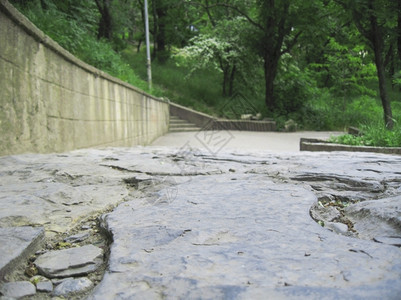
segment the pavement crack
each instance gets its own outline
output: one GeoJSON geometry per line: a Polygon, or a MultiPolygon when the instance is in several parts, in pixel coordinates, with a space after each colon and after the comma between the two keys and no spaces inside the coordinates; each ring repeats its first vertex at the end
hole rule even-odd
{"type": "Polygon", "coordinates": [[[373,259],[373,258],[370,254],[363,250],[353,249],[349,249],[350,252],[358,253],[362,253],[368,256],[373,259]]]}
{"type": "Polygon", "coordinates": [[[106,167],[116,170],[126,172],[137,172],[135,171],[129,170],[129,169],[114,165],[100,164],[100,166],[106,167]]]}

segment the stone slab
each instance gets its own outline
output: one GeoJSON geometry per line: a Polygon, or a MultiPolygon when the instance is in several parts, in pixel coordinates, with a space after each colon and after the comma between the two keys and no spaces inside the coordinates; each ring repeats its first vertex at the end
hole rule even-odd
{"type": "MultiPolygon", "coordinates": [[[[224,149],[217,153],[211,148],[196,149],[189,145],[178,148],[125,148],[87,149],[61,154],[37,155],[22,155],[0,158],[0,201],[7,205],[0,205],[0,225],[17,224],[23,225],[42,224],[48,232],[66,232],[85,217],[119,204],[115,210],[101,218],[103,225],[113,239],[108,272],[91,297],[116,293],[127,298],[238,298],[263,298],[267,295],[278,298],[393,298],[400,293],[401,260],[399,248],[380,237],[400,237],[401,229],[385,227],[389,220],[399,217],[401,209],[393,200],[401,194],[401,157],[383,154],[334,152],[330,153],[306,152],[299,153],[243,152],[224,149]],[[367,221],[373,216],[377,226],[373,233],[365,226],[358,232],[360,239],[339,235],[317,224],[310,216],[310,209],[318,204],[318,199],[324,204],[355,206],[357,217],[366,207],[381,214],[366,214],[367,221]],[[369,238],[373,234],[381,244],[369,238]]],[[[333,222],[340,222],[335,215],[328,213],[333,222]]]]}
{"type": "Polygon", "coordinates": [[[4,295],[4,296],[16,299],[19,299],[23,297],[31,296],[36,294],[36,289],[34,285],[28,281],[19,281],[15,282],[12,282],[0,284],[0,294],[4,295]]]}
{"type": "MultiPolygon", "coordinates": [[[[71,229],[80,221],[92,214],[106,209],[122,201],[128,195],[128,191],[123,182],[124,174],[109,167],[100,166],[103,158],[96,155],[96,151],[91,151],[83,155],[76,153],[44,155],[35,155],[29,154],[25,155],[0,157],[0,227],[8,227],[33,225],[45,227],[46,236],[65,232],[71,229]]],[[[106,151],[102,154],[107,156],[106,151]]]]}
{"type": "Polygon", "coordinates": [[[77,279],[68,279],[59,284],[54,290],[52,294],[54,296],[58,296],[67,297],[73,294],[87,291],[93,287],[93,282],[87,278],[79,278],[77,279]]]}
{"type": "Polygon", "coordinates": [[[190,182],[178,186],[179,192],[173,202],[142,205],[140,200],[123,204],[105,217],[108,229],[113,235],[109,267],[103,280],[89,299],[114,298],[118,296],[125,298],[157,298],[162,296],[167,299],[221,299],[306,298],[314,299],[365,298],[393,298],[401,292],[401,254],[398,248],[377,243],[338,235],[320,226],[309,217],[309,208],[318,200],[313,192],[295,184],[274,182],[267,177],[259,174],[236,174],[193,178],[190,182]],[[368,288],[372,284],[375,288],[368,288]]]}
{"type": "Polygon", "coordinates": [[[0,228],[0,282],[6,274],[20,264],[24,260],[31,255],[35,253],[41,245],[44,235],[44,228],[36,228],[26,226],[20,227],[0,228]]]}
{"type": "Polygon", "coordinates": [[[53,285],[51,281],[46,281],[42,282],[38,282],[36,285],[36,287],[37,291],[42,292],[52,292],[53,290],[53,285]]]}
{"type": "Polygon", "coordinates": [[[93,272],[98,268],[103,261],[103,251],[102,249],[92,245],[87,245],[85,246],[61,250],[51,251],[41,255],[35,260],[35,264],[41,274],[49,278],[59,277],[58,278],[83,275],[93,272]]]}

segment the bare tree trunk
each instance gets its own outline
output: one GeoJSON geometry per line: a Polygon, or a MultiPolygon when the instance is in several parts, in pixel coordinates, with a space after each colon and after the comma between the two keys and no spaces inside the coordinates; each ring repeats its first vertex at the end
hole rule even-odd
{"type": "MultiPolygon", "coordinates": [[[[379,28],[376,16],[372,14],[370,18],[371,32],[371,39],[375,56],[375,62],[377,70],[378,77],[379,83],[379,88],[382,105],[384,113],[384,120],[386,128],[391,130],[394,126],[393,122],[391,106],[390,101],[388,98],[385,85],[385,70],[384,63],[382,55],[384,48],[384,42],[381,34],[379,28]]],[[[369,7],[373,12],[373,6],[371,1],[369,7]]]]}

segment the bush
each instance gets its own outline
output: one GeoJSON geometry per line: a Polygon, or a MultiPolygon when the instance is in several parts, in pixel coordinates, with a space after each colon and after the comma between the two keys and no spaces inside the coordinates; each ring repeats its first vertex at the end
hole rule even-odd
{"type": "Polygon", "coordinates": [[[355,136],[348,134],[336,137],[332,137],[329,141],[336,143],[351,145],[375,146],[382,147],[401,147],[401,127],[398,122],[392,131],[385,128],[383,121],[379,123],[374,123],[370,125],[366,125],[360,126],[363,134],[360,136],[355,136]]]}

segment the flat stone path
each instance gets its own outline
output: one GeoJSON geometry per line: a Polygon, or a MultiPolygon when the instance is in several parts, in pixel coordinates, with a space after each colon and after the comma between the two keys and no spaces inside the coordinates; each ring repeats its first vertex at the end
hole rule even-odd
{"type": "Polygon", "coordinates": [[[188,144],[175,148],[152,147],[87,149],[60,154],[36,155],[20,155],[0,158],[0,227],[23,226],[44,227],[47,236],[69,230],[88,216],[116,206],[113,210],[100,218],[101,225],[112,237],[108,266],[103,279],[89,295],[89,299],[281,299],[397,299],[401,293],[401,249],[391,243],[401,236],[401,156],[360,153],[279,153],[254,151],[250,153],[235,151],[216,142],[200,149],[188,144]],[[326,199],[333,199],[332,205],[342,205],[341,211],[350,223],[348,231],[340,235],[320,225],[310,217],[311,207],[325,204],[326,199]]]}
{"type": "Polygon", "coordinates": [[[154,146],[181,147],[188,144],[195,148],[202,149],[216,153],[221,150],[242,151],[255,152],[255,151],[290,152],[297,152],[300,148],[300,139],[304,138],[327,139],[333,136],[344,134],[344,132],[316,132],[310,131],[281,133],[283,132],[262,132],[240,131],[234,131],[218,130],[216,131],[178,132],[171,132],[155,140],[152,144],[154,146]]]}
{"type": "MultiPolygon", "coordinates": [[[[318,186],[331,185],[338,193],[364,194],[376,199],[379,183],[387,180],[388,184],[379,197],[399,193],[401,157],[350,154],[303,154],[283,155],[261,154],[252,156],[225,154],[214,156],[198,153],[188,152],[167,155],[168,160],[155,153],[152,158],[142,155],[141,163],[143,172],[150,174],[154,172],[153,164],[161,164],[158,173],[164,182],[171,181],[169,185],[156,194],[122,204],[115,210],[104,217],[105,226],[113,235],[109,268],[102,282],[95,290],[90,299],[118,298],[181,299],[250,299],[283,298],[335,299],[340,298],[389,299],[398,297],[401,292],[401,250],[396,247],[336,234],[318,225],[309,215],[310,208],[317,202],[318,186]],[[306,176],[314,176],[314,188],[299,179],[306,176]],[[177,166],[182,170],[177,174],[177,166]]],[[[134,172],[136,168],[132,164],[120,161],[118,168],[134,172]]],[[[401,200],[397,200],[398,209],[396,213],[400,218],[401,200]]],[[[377,225],[392,223],[384,218],[377,225]]]]}

